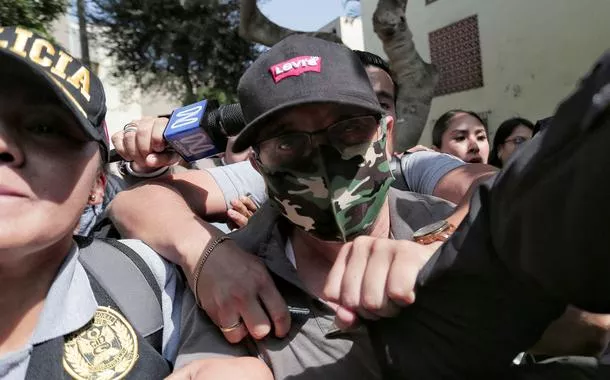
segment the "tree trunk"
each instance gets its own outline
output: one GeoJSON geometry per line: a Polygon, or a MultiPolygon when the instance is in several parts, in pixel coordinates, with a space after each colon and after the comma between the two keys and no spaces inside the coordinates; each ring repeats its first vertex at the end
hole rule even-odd
{"type": "Polygon", "coordinates": [[[413,36],[406,22],[406,8],[408,0],[379,0],[373,19],[374,30],[382,42],[384,51],[388,57],[395,80],[399,88],[396,101],[396,110],[399,119],[395,127],[395,151],[403,151],[417,144],[425,127],[435,89],[439,76],[434,66],[425,62],[418,53],[413,42],[413,36]]]}
{"type": "Polygon", "coordinates": [[[298,33],[302,33],[336,42],[341,43],[340,38],[334,34],[330,33],[316,32],[300,32],[279,26],[270,20],[263,14],[259,10],[256,0],[240,0],[240,26],[239,31],[241,38],[267,46],[271,46],[278,42],[290,34],[298,33]]]}
{"type": "MultiPolygon", "coordinates": [[[[413,41],[413,36],[407,25],[405,16],[407,0],[379,0],[373,19],[374,30],[383,43],[383,47],[388,57],[393,73],[394,78],[399,88],[396,103],[398,119],[395,129],[395,151],[403,151],[417,144],[420,138],[426,123],[434,93],[434,89],[438,81],[438,74],[434,67],[423,60],[416,50],[413,41]]],[[[261,13],[257,6],[256,0],[240,0],[240,37],[269,47],[288,35],[299,32],[279,26],[271,21],[261,13]]],[[[329,33],[312,32],[307,34],[340,42],[336,35],[329,33]]]]}
{"type": "Polygon", "coordinates": [[[81,60],[87,67],[91,68],[91,64],[89,52],[89,46],[87,30],[86,11],[85,4],[85,0],[76,0],[77,10],[77,16],[79,24],[79,32],[81,51],[81,60]]]}

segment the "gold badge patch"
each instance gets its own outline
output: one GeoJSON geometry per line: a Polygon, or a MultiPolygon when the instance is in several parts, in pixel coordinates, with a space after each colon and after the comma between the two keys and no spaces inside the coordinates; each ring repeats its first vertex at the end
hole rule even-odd
{"type": "Polygon", "coordinates": [[[81,329],[67,337],[64,347],[63,366],[70,375],[79,380],[116,380],[124,378],[130,371],[138,358],[138,350],[137,337],[132,327],[125,318],[116,311],[108,307],[99,307],[96,312],[92,321],[81,329]]]}

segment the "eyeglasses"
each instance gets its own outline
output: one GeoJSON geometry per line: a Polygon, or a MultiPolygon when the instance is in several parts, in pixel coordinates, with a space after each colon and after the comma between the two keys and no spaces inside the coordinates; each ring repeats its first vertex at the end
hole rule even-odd
{"type": "Polygon", "coordinates": [[[505,140],[504,143],[511,143],[515,145],[515,146],[519,146],[529,140],[528,139],[520,136],[516,136],[518,137],[513,137],[515,138],[505,140]]]}
{"type": "Polygon", "coordinates": [[[342,154],[347,149],[362,145],[368,146],[378,132],[378,118],[371,116],[362,116],[342,120],[324,129],[314,132],[293,132],[263,140],[254,146],[254,150],[259,156],[261,163],[270,167],[297,167],[301,165],[304,159],[311,155],[314,145],[314,136],[325,135],[325,144],[332,146],[342,154]]]}

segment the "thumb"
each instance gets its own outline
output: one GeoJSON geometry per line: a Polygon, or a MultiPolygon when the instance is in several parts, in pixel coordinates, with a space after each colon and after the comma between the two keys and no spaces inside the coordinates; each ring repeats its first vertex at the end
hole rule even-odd
{"type": "Polygon", "coordinates": [[[180,156],[176,153],[172,152],[172,153],[165,152],[167,153],[152,153],[146,156],[146,166],[150,168],[160,168],[166,166],[170,166],[175,164],[180,161],[180,156]]]}
{"type": "Polygon", "coordinates": [[[344,330],[348,329],[354,326],[358,322],[358,318],[357,314],[343,307],[339,306],[336,312],[335,320],[335,324],[339,329],[344,330]]]}

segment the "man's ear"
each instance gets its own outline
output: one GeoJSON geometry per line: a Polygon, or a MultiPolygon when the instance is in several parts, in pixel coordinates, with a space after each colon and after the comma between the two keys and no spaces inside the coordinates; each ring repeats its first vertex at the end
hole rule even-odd
{"type": "Polygon", "coordinates": [[[248,159],[253,168],[259,173],[261,173],[261,170],[255,156],[257,154],[254,152],[255,151],[251,149],[248,155],[248,159]]]}
{"type": "Polygon", "coordinates": [[[100,172],[91,190],[88,202],[89,205],[97,205],[102,203],[104,198],[105,188],[107,181],[106,176],[101,169],[100,172]]]}
{"type": "Polygon", "coordinates": [[[386,120],[387,135],[386,144],[386,152],[389,158],[390,157],[391,157],[395,150],[394,149],[394,125],[395,121],[393,117],[389,115],[385,116],[383,116],[386,120]]]}

